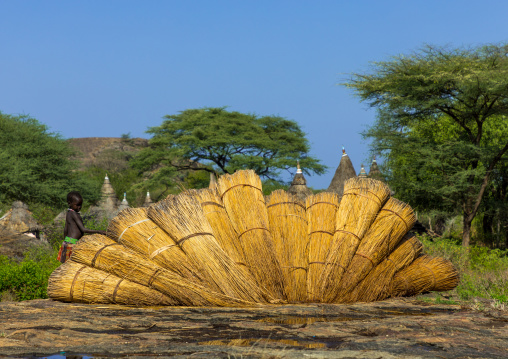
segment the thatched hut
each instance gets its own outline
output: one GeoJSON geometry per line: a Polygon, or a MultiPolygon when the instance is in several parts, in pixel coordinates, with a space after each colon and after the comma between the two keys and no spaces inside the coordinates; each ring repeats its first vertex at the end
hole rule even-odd
{"type": "Polygon", "coordinates": [[[108,176],[106,174],[104,182],[101,189],[101,199],[99,203],[99,207],[104,211],[108,213],[112,213],[117,211],[119,205],[117,197],[112,185],[110,181],[108,176]]]}
{"type": "Polygon", "coordinates": [[[374,155],[372,162],[369,172],[369,173],[368,177],[371,178],[385,182],[385,181],[384,177],[379,169],[379,168],[376,161],[376,157],[374,155]]]}
{"type": "Polygon", "coordinates": [[[129,204],[126,198],[126,194],[124,191],[124,197],[120,204],[118,208],[118,212],[122,211],[123,209],[130,208],[129,204]]]}
{"type": "Polygon", "coordinates": [[[153,203],[152,199],[151,199],[149,191],[147,191],[147,196],[146,194],[145,200],[142,206],[143,207],[148,207],[152,205],[153,203]]]}
{"type": "Polygon", "coordinates": [[[306,185],[306,180],[300,167],[299,162],[297,164],[297,170],[293,180],[290,187],[289,186],[288,192],[296,196],[299,200],[305,201],[305,198],[313,194],[313,193],[306,185]]]}
{"type": "Polygon", "coordinates": [[[216,177],[212,171],[210,174],[209,190],[210,189],[215,189],[217,188],[217,184],[216,177]]]}
{"type": "Polygon", "coordinates": [[[367,178],[368,176],[363,164],[362,163],[360,172],[358,176],[358,177],[363,178],[367,178]]]}
{"type": "Polygon", "coordinates": [[[35,237],[39,239],[40,237],[40,231],[44,228],[33,217],[32,213],[28,210],[28,206],[24,203],[20,201],[15,201],[12,206],[12,207],[0,220],[0,224],[13,232],[25,234],[35,237]]]}
{"type": "Polygon", "coordinates": [[[342,196],[344,191],[344,185],[345,181],[351,178],[356,177],[356,172],[351,161],[349,157],[346,153],[344,147],[342,149],[342,155],[341,160],[333,178],[326,192],[334,192],[339,194],[339,196],[342,196]]]}

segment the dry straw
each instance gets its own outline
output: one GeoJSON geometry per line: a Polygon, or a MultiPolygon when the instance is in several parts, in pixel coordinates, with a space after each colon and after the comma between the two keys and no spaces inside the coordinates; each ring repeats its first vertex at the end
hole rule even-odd
{"type": "Polygon", "coordinates": [[[217,241],[205,216],[199,201],[193,196],[185,193],[175,196],[170,196],[149,208],[148,214],[151,219],[172,236],[175,241],[186,254],[192,265],[198,269],[203,280],[213,289],[226,295],[248,301],[261,302],[265,300],[264,294],[251,278],[247,277],[237,264],[226,254],[217,241]]]}
{"type": "Polygon", "coordinates": [[[443,258],[435,257],[433,258],[426,255],[423,255],[418,258],[410,265],[397,273],[393,279],[391,286],[391,297],[402,296],[410,296],[431,291],[446,291],[455,288],[459,282],[459,276],[458,272],[451,262],[443,258]]]}
{"type": "Polygon", "coordinates": [[[311,302],[315,302],[319,300],[319,296],[320,280],[334,235],[336,213],[339,206],[339,196],[335,193],[327,192],[323,192],[318,194],[310,196],[306,198],[306,211],[308,223],[308,236],[309,240],[308,253],[307,294],[307,300],[311,302]]]}
{"type": "Polygon", "coordinates": [[[107,233],[109,237],[114,239],[118,242],[135,251],[144,258],[152,260],[160,266],[177,273],[186,278],[197,283],[201,283],[198,272],[191,264],[183,251],[168,234],[150,219],[148,217],[147,208],[129,208],[122,211],[114,218],[109,222],[107,233]]]}
{"type": "Polygon", "coordinates": [[[355,288],[357,284],[367,276],[370,271],[392,252],[402,238],[412,227],[416,220],[414,213],[410,206],[394,198],[390,198],[379,212],[376,219],[362,239],[337,290],[336,295],[332,300],[340,302],[355,288]]]}
{"type": "Polygon", "coordinates": [[[252,170],[243,170],[231,175],[224,175],[219,178],[218,183],[219,192],[234,229],[238,234],[239,242],[245,256],[246,263],[259,286],[265,289],[274,299],[281,300],[285,299],[283,276],[280,265],[275,255],[273,240],[269,228],[269,223],[267,211],[262,191],[261,179],[252,170]]]}
{"type": "Polygon", "coordinates": [[[307,222],[305,206],[296,196],[290,194],[283,190],[276,190],[271,195],[267,206],[270,225],[270,230],[274,244],[276,256],[281,266],[285,281],[285,291],[289,302],[302,302],[307,300],[308,239],[307,232],[307,222]]]}
{"type": "MultiPolygon", "coordinates": [[[[320,295],[322,301],[329,302],[333,302],[341,289],[341,284],[345,273],[364,235],[374,221],[378,212],[383,206],[390,194],[388,186],[382,182],[370,179],[356,177],[346,181],[344,187],[344,193],[339,206],[336,216],[336,223],[334,237],[321,279],[321,288],[320,295]]],[[[349,278],[343,280],[349,282],[349,278]]]]}
{"type": "Polygon", "coordinates": [[[214,306],[233,306],[253,304],[242,300],[224,295],[208,288],[194,283],[187,279],[165,269],[146,259],[141,257],[133,251],[102,235],[97,234],[83,237],[73,249],[72,260],[90,267],[96,268],[147,287],[155,289],[176,301],[181,305],[214,306]]]}
{"type": "Polygon", "coordinates": [[[48,286],[48,296],[54,299],[67,302],[98,303],[111,303],[140,306],[155,305],[177,305],[179,302],[153,289],[116,276],[109,273],[68,260],[50,275],[48,286]]]}
{"type": "Polygon", "coordinates": [[[396,272],[410,265],[421,253],[423,248],[421,242],[411,233],[407,233],[391,254],[380,263],[347,295],[339,300],[342,302],[355,302],[359,301],[366,302],[370,302],[384,299],[390,296],[390,284],[396,272]]]}
{"type": "Polygon", "coordinates": [[[231,223],[225,208],[216,189],[216,183],[213,189],[189,190],[187,193],[194,196],[200,203],[206,218],[212,229],[213,234],[223,250],[227,253],[229,257],[239,265],[247,269],[246,266],[243,251],[239,243],[238,236],[231,223]]]}

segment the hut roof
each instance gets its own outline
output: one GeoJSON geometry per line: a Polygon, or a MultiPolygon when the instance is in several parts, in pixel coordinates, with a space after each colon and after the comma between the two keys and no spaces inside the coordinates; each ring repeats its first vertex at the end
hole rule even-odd
{"type": "Polygon", "coordinates": [[[363,164],[362,163],[360,172],[358,176],[358,177],[363,178],[367,178],[368,176],[363,164]]]}
{"type": "Polygon", "coordinates": [[[290,187],[289,186],[288,192],[294,195],[299,199],[304,201],[306,197],[313,194],[313,193],[306,185],[306,180],[300,167],[299,162],[297,164],[297,170],[293,180],[290,187]]]}
{"type": "Polygon", "coordinates": [[[371,178],[379,180],[384,181],[384,178],[377,164],[375,156],[374,155],[372,163],[370,168],[368,177],[371,178]]]}
{"type": "Polygon", "coordinates": [[[119,204],[114,190],[112,185],[109,180],[109,178],[106,174],[101,190],[101,199],[99,203],[99,207],[103,210],[107,212],[112,212],[116,211],[119,204]]]}
{"type": "Polygon", "coordinates": [[[356,172],[351,161],[349,157],[346,153],[344,147],[342,150],[343,153],[339,165],[331,182],[327,190],[329,192],[334,192],[339,194],[339,196],[342,196],[344,191],[344,185],[345,181],[352,177],[356,177],[356,172]]]}
{"type": "Polygon", "coordinates": [[[12,207],[0,220],[0,225],[18,233],[22,233],[36,231],[40,230],[44,227],[38,223],[33,217],[31,212],[28,210],[28,206],[20,201],[15,201],[12,206],[12,207]]]}
{"type": "Polygon", "coordinates": [[[149,207],[153,202],[150,196],[149,190],[148,192],[147,190],[147,194],[144,202],[142,206],[143,207],[149,207]]]}
{"type": "Polygon", "coordinates": [[[213,172],[210,173],[210,178],[209,187],[210,189],[214,189],[217,188],[217,183],[216,178],[213,172]]]}
{"type": "Polygon", "coordinates": [[[118,211],[120,211],[127,208],[131,208],[130,207],[126,198],[126,194],[124,191],[124,197],[119,206],[118,211]]]}

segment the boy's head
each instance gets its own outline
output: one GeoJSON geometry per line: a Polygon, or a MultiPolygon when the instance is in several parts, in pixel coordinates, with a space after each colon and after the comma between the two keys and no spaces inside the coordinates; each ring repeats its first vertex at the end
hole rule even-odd
{"type": "Polygon", "coordinates": [[[75,191],[70,191],[67,196],[67,200],[69,207],[70,208],[78,212],[81,208],[83,200],[81,195],[79,192],[75,191]]]}

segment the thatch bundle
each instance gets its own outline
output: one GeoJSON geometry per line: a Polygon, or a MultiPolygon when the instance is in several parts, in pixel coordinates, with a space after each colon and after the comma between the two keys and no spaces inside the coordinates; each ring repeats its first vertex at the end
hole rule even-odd
{"type": "Polygon", "coordinates": [[[458,284],[459,280],[459,276],[458,272],[451,262],[443,258],[422,255],[407,267],[396,274],[391,285],[391,296],[409,296],[430,291],[444,291],[454,289],[458,284]]]}
{"type": "Polygon", "coordinates": [[[339,302],[355,302],[359,301],[368,302],[385,299],[390,295],[391,290],[390,286],[392,279],[397,272],[412,263],[421,253],[423,249],[421,242],[412,234],[408,233],[400,242],[391,254],[375,267],[354,289],[344,296],[340,298],[339,302]]]}
{"type": "Polygon", "coordinates": [[[336,296],[331,301],[341,301],[343,297],[346,297],[368,273],[380,263],[387,255],[391,253],[398,243],[414,224],[416,220],[414,213],[411,208],[406,204],[391,197],[379,212],[376,218],[359,244],[357,249],[343,277],[344,279],[336,288],[336,296]]]}
{"type": "Polygon", "coordinates": [[[306,198],[306,210],[308,225],[308,237],[309,243],[308,252],[307,297],[310,302],[319,301],[320,280],[335,232],[336,213],[339,207],[339,196],[335,193],[327,192],[323,192],[306,198]]]}
{"type": "Polygon", "coordinates": [[[307,298],[307,278],[308,258],[307,247],[308,249],[307,222],[305,205],[294,196],[283,190],[278,190],[273,192],[267,205],[270,227],[274,244],[276,256],[281,266],[284,277],[285,289],[288,301],[295,302],[304,302],[307,298]]]}
{"type": "Polygon", "coordinates": [[[238,234],[239,241],[244,253],[246,263],[259,286],[265,287],[267,292],[275,299],[283,300],[287,297],[284,292],[284,282],[280,265],[275,255],[273,242],[269,227],[268,215],[262,191],[261,179],[251,170],[245,171],[239,171],[232,175],[224,175],[218,179],[218,187],[220,195],[232,224],[238,234]]]}
{"type": "Polygon", "coordinates": [[[93,303],[117,303],[133,305],[237,306],[271,302],[348,302],[381,300],[390,296],[411,295],[432,290],[450,290],[458,284],[458,273],[448,260],[421,255],[423,245],[407,231],[414,225],[415,217],[409,205],[389,197],[389,188],[377,180],[358,178],[347,180],[342,200],[334,193],[322,193],[308,197],[304,204],[291,194],[281,190],[273,192],[266,204],[262,192],[260,179],[250,170],[220,177],[216,188],[186,191],[143,209],[126,209],[110,222],[106,236],[96,234],[82,238],[73,248],[71,259],[51,275],[48,290],[49,297],[60,300],[93,303]]]}
{"type": "Polygon", "coordinates": [[[250,277],[246,276],[243,271],[224,251],[219,245],[205,216],[199,201],[193,196],[185,193],[175,196],[171,196],[149,207],[148,214],[157,224],[173,237],[175,241],[186,254],[188,259],[199,272],[202,279],[212,288],[229,296],[249,301],[260,302],[265,301],[265,295],[250,277]]]}
{"type": "Polygon", "coordinates": [[[211,305],[224,306],[245,304],[246,302],[236,298],[227,296],[203,286],[198,285],[179,275],[157,265],[153,262],[141,257],[131,250],[105,236],[95,234],[81,239],[73,249],[71,259],[75,262],[113,274],[121,278],[127,278],[132,281],[147,287],[153,288],[177,301],[182,305],[211,305]]]}
{"type": "Polygon", "coordinates": [[[49,296],[54,299],[69,302],[96,303],[112,303],[141,306],[150,305],[178,305],[179,301],[171,298],[153,289],[133,282],[127,279],[121,278],[109,273],[69,260],[56,270],[50,278],[47,291],[49,296]]]}
{"type": "MultiPolygon", "coordinates": [[[[321,299],[327,302],[333,302],[341,290],[343,285],[342,281],[344,274],[349,266],[364,235],[369,229],[374,220],[388,198],[390,193],[389,188],[381,182],[369,179],[361,178],[353,178],[345,182],[344,190],[344,194],[340,202],[339,208],[336,215],[336,221],[334,237],[326,262],[326,265],[321,278],[321,299]]],[[[348,278],[345,282],[349,282],[348,278]]]]}
{"type": "Polygon", "coordinates": [[[182,250],[169,235],[149,218],[147,208],[129,208],[123,210],[114,218],[110,221],[107,231],[107,235],[118,242],[135,251],[144,258],[152,260],[159,265],[177,273],[198,283],[201,282],[197,276],[197,271],[193,267],[182,250]]]}

